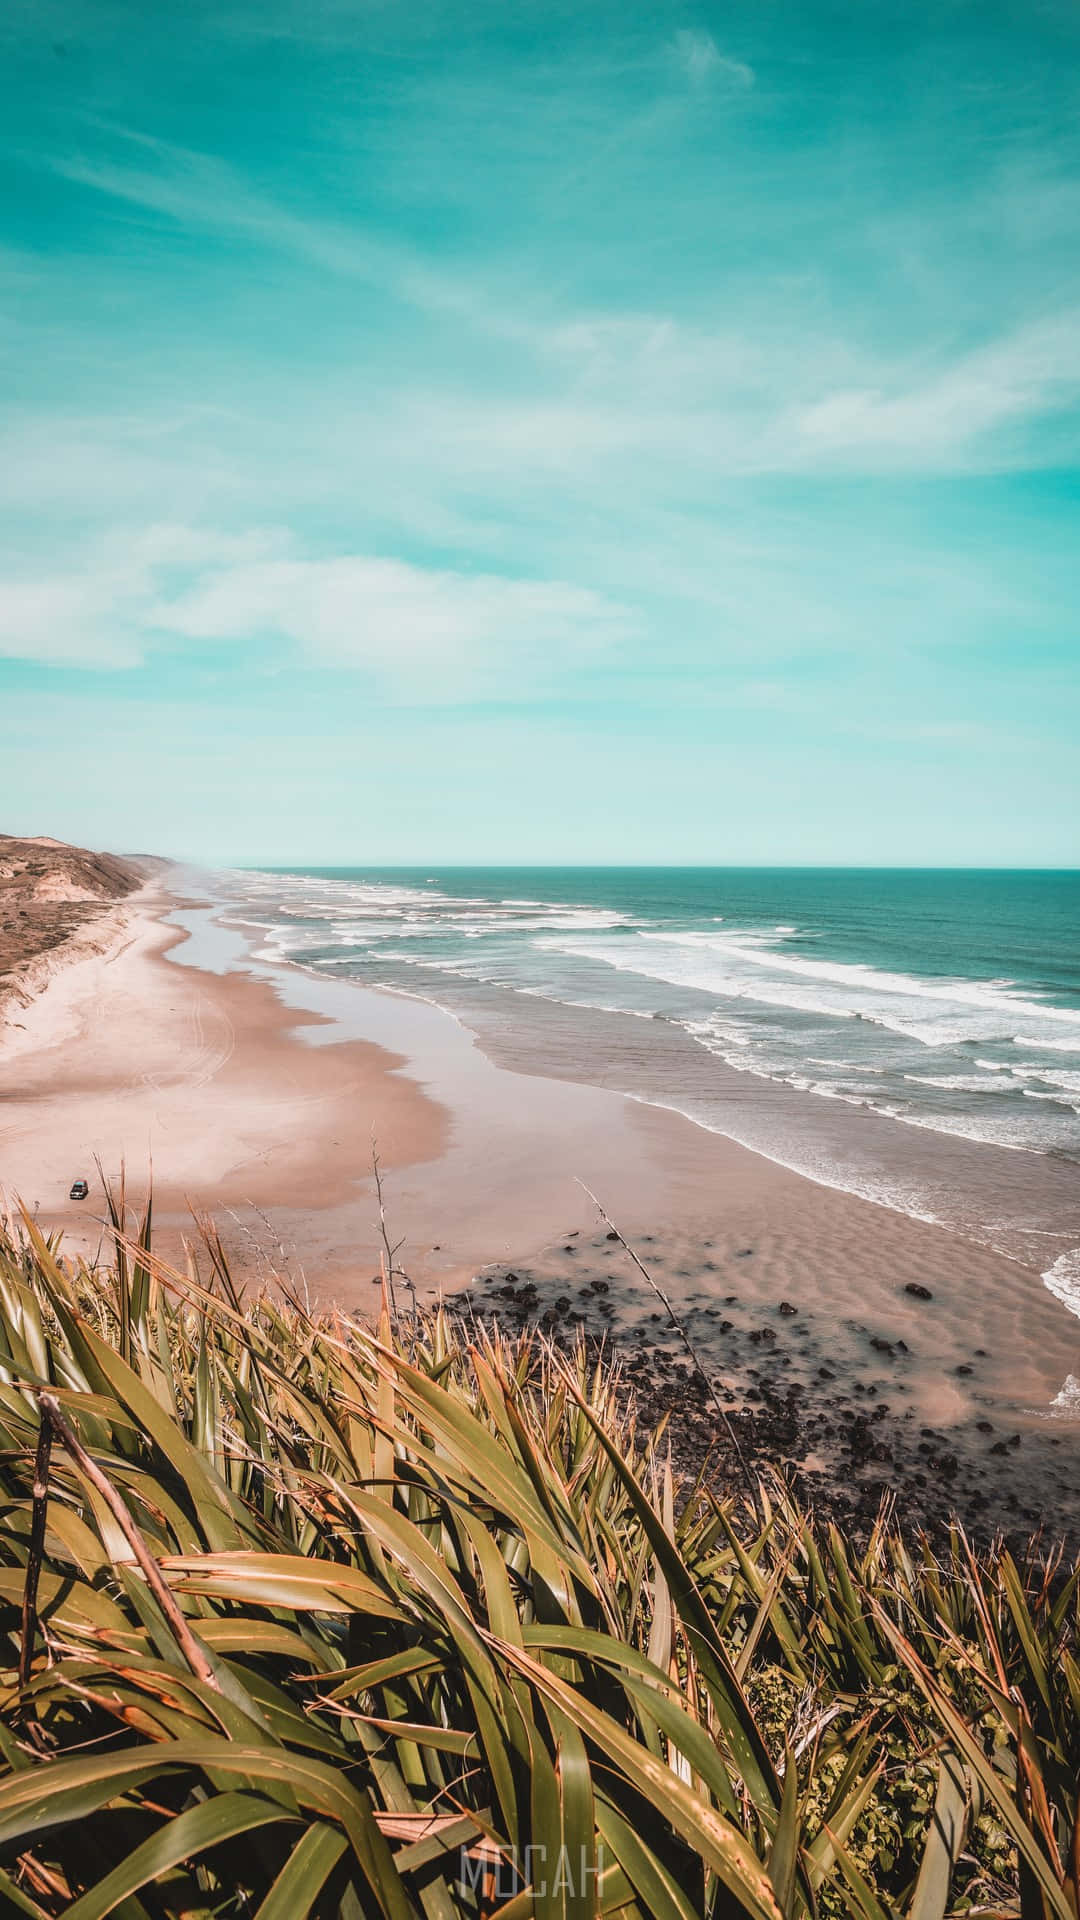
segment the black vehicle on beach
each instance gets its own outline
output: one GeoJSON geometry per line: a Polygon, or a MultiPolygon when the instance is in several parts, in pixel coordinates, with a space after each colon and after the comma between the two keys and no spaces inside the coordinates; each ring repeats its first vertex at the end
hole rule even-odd
{"type": "Polygon", "coordinates": [[[83,1200],[87,1198],[89,1190],[87,1180],[80,1178],[74,1181],[70,1189],[69,1199],[74,1200],[83,1200]]]}

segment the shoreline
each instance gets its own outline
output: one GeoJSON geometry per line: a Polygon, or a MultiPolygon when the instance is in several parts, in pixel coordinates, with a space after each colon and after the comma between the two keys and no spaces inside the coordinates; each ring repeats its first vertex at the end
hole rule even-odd
{"type": "MultiPolygon", "coordinates": [[[[47,1229],[58,1228],[85,1253],[100,1239],[102,1206],[95,1160],[114,1181],[126,1165],[129,1190],[141,1196],[153,1171],[154,1211],[161,1251],[179,1259],[194,1210],[232,1216],[247,1208],[256,1222],[281,1206],[318,1213],[338,1202],[363,1175],[350,1132],[355,1105],[377,1100],[382,1121],[382,1153],[387,1166],[439,1153],[447,1118],[403,1073],[405,1058],[361,1040],[320,1051],[297,1044],[297,1031],[324,1024],[319,1013],[287,1009],[269,985],[234,975],[223,979],[175,965],[170,956],[187,938],[170,920],[187,899],[165,877],[154,880],[100,917],[92,951],[53,956],[35,997],[0,1029],[0,1187],[10,1205],[19,1197],[47,1229]],[[68,1186],[77,1176],[90,1180],[91,1196],[83,1204],[68,1199],[68,1186]]],[[[246,1221],[235,1247],[241,1274],[267,1266],[273,1233],[260,1245],[246,1221]]]]}
{"type": "Polygon", "coordinates": [[[113,1175],[126,1156],[130,1190],[153,1162],[155,1241],[165,1258],[181,1257],[192,1205],[216,1218],[239,1279],[255,1284],[276,1269],[316,1299],[365,1313],[378,1260],[369,1134],[377,1133],[392,1238],[407,1234],[401,1258],[421,1292],[467,1292],[513,1324],[534,1289],[532,1310],[655,1361],[646,1384],[655,1395],[675,1360],[640,1279],[598,1230],[590,1186],[667,1293],[733,1405],[777,1436],[777,1420],[806,1460],[825,1454],[846,1406],[866,1457],[837,1455],[865,1486],[893,1470],[915,1485],[927,1445],[936,1461],[967,1452],[973,1474],[992,1465],[1005,1507],[1024,1517],[1023,1484],[1042,1480],[1056,1504],[1080,1515],[1080,1484],[1070,1485],[1076,1407],[1052,1406],[1080,1365],[1080,1328],[1034,1269],[927,1222],[812,1180],[672,1110],[605,1087],[514,1070],[493,1060],[455,1015],[426,1000],[255,958],[174,869],[111,910],[116,934],[107,951],[61,963],[0,1048],[0,1185],[89,1251],[100,1236],[100,1212],[63,1199],[93,1140],[113,1175]],[[882,1461],[867,1436],[869,1414],[899,1431],[882,1461]]]}

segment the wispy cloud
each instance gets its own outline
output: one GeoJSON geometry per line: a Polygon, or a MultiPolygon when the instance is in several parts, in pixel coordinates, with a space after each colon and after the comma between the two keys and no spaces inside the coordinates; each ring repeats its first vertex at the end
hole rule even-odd
{"type": "Polygon", "coordinates": [[[1074,405],[1080,397],[1080,308],[1024,326],[1010,335],[960,355],[936,373],[905,376],[901,368],[875,386],[835,388],[799,411],[794,424],[805,457],[818,453],[825,459],[926,468],[954,462],[962,466],[1024,466],[1024,451],[1016,446],[994,446],[997,432],[1074,405]]]}
{"type": "Polygon", "coordinates": [[[359,223],[336,220],[313,210],[295,211],[216,154],[185,147],[126,127],[110,125],[97,130],[108,138],[114,154],[67,152],[24,156],[74,185],[123,204],[144,210],[188,230],[243,239],[253,246],[292,257],[335,277],[360,282],[395,300],[434,315],[452,315],[484,332],[531,340],[534,336],[516,313],[489,297],[479,277],[457,275],[435,265],[410,246],[375,234],[359,223]]]}
{"type": "Polygon", "coordinates": [[[516,492],[527,492],[540,478],[594,488],[599,474],[608,473],[617,500],[663,496],[675,479],[702,490],[749,476],[926,475],[1022,472],[1041,465],[1045,448],[1036,431],[1052,425],[1061,438],[1057,455],[1080,454],[1080,310],[1069,309],[964,350],[950,342],[899,355],[869,352],[838,335],[729,329],[712,335],[661,316],[584,316],[548,333],[542,358],[543,390],[422,388],[399,393],[393,425],[411,440],[423,436],[431,473],[447,468],[490,480],[504,473],[516,492]]]}
{"type": "Polygon", "coordinates": [[[83,564],[37,576],[19,574],[9,568],[0,580],[0,656],[109,671],[139,665],[146,653],[146,615],[159,581],[207,565],[241,564],[264,546],[264,535],[234,537],[178,526],[154,526],[121,535],[112,532],[96,542],[83,564]]]}
{"type": "Polygon", "coordinates": [[[569,671],[590,660],[607,657],[638,625],[627,609],[588,589],[559,581],[541,581],[426,569],[391,558],[344,554],[326,559],[286,558],[223,567],[177,597],[157,600],[147,611],[149,624],[164,633],[210,642],[251,641],[276,634],[295,644],[310,662],[365,670],[385,685],[408,688],[415,699],[463,701],[498,693],[501,683],[519,698],[534,678],[569,671]]]}
{"type": "Polygon", "coordinates": [[[605,658],[638,631],[639,623],[626,607],[590,589],[562,581],[425,568],[392,558],[362,554],[304,555],[287,533],[270,528],[230,536],[194,527],[164,525],[112,536],[67,575],[0,582],[0,653],[105,670],[137,664],[153,650],[194,644],[218,649],[276,642],[310,665],[364,672],[391,696],[406,691],[421,704],[467,702],[511,688],[518,698],[534,683],[605,658]]]}
{"type": "Polygon", "coordinates": [[[449,0],[412,13],[329,0],[232,0],[185,49],[176,86],[159,16],[106,9],[111,38],[96,40],[93,0],[49,0],[81,22],[70,59],[52,61],[41,112],[16,117],[19,163],[37,168],[32,192],[13,192],[12,253],[0,256],[0,354],[20,381],[0,428],[0,508],[11,531],[0,559],[0,651],[33,660],[135,670],[113,688],[175,683],[174,660],[238,684],[270,668],[380,699],[442,702],[554,693],[574,713],[724,712],[731,703],[782,724],[847,701],[914,649],[944,657],[1052,633],[1063,646],[1077,563],[1030,502],[1059,492],[1055,469],[1080,459],[1079,147],[1029,44],[1022,100],[992,48],[992,86],[922,104],[938,82],[938,37],[912,25],[895,60],[858,23],[826,32],[823,15],[724,17],[714,10],[555,10],[476,5],[466,32],[449,0]],[[1018,483],[1011,517],[1009,479],[1046,469],[1045,488],[1018,483]],[[236,112],[205,111],[228,88],[236,112]]]}
{"type": "Polygon", "coordinates": [[[0,583],[0,655],[50,664],[87,665],[97,668],[114,669],[139,665],[144,653],[139,641],[116,630],[116,618],[131,601],[126,581],[100,574],[95,577],[21,580],[9,578],[0,583]]]}
{"type": "Polygon", "coordinates": [[[676,33],[673,44],[676,58],[691,83],[698,87],[716,79],[741,89],[753,87],[755,79],[754,71],[748,64],[724,54],[710,33],[704,30],[683,28],[676,33]]]}
{"type": "MultiPolygon", "coordinates": [[[[1024,470],[1042,456],[1024,430],[1070,408],[1080,392],[1080,310],[1062,293],[1060,307],[1006,325],[987,312],[982,343],[925,323],[916,337],[889,350],[824,302],[767,270],[724,294],[724,324],[711,328],[674,289],[663,289],[654,311],[590,306],[574,289],[526,279],[511,299],[492,258],[464,263],[371,230],[370,225],[291,205],[218,156],[115,126],[98,126],[86,152],[44,155],[40,164],[76,186],[187,229],[237,239],[371,291],[373,313],[386,300],[409,306],[442,331],[436,345],[461,363],[442,392],[432,384],[433,419],[458,414],[463,445],[490,435],[490,467],[512,454],[562,472],[635,449],[658,460],[685,459],[713,474],[1024,470]],[[506,364],[477,359],[485,341],[499,342],[506,364]]],[[[755,76],[700,29],[685,28],[671,42],[671,53],[694,86],[718,80],[747,88],[755,76]]],[[[417,386],[416,372],[397,390],[403,415],[417,386]]],[[[308,371],[298,363],[289,377],[298,391],[308,371]]],[[[912,256],[918,251],[911,229],[904,240],[912,256]]]]}

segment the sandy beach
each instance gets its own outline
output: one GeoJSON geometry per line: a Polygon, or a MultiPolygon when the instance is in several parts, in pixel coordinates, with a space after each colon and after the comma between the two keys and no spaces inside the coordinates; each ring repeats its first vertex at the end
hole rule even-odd
{"type": "Polygon", "coordinates": [[[112,911],[90,952],[65,950],[38,966],[39,990],[28,1004],[9,1006],[3,1031],[0,1147],[5,1194],[87,1249],[99,1222],[101,1199],[96,1162],[113,1178],[125,1164],[132,1187],[143,1190],[152,1169],[163,1234],[182,1232],[194,1207],[228,1216],[238,1208],[321,1212],[340,1201],[371,1157],[370,1130],[357,1129],[357,1114],[377,1116],[381,1152],[388,1166],[437,1155],[445,1139],[447,1115],[399,1072],[404,1060],[375,1045],[352,1042],[320,1050],[297,1043],[297,1028],[321,1022],[318,1013],[292,1013],[266,983],[171,965],[170,956],[187,936],[166,921],[178,902],[159,882],[153,882],[112,911]],[[72,1179],[91,1180],[92,1198],[81,1205],[66,1198],[72,1179]]]}
{"type": "Polygon", "coordinates": [[[129,1195],[141,1194],[152,1166],[156,1246],[178,1259],[196,1211],[214,1215],[239,1277],[252,1284],[281,1271],[320,1300],[365,1310],[379,1257],[371,1145],[377,1140],[392,1238],[404,1240],[400,1260],[419,1290],[478,1301],[507,1318],[546,1313],[549,1324],[615,1335],[626,1351],[647,1357],[647,1383],[682,1391],[685,1356],[663,1309],[598,1215],[589,1187],[663,1287],[726,1394],[749,1415],[782,1414],[793,1432],[787,1451],[810,1471],[856,1435],[856,1468],[874,1490],[901,1468],[932,1488],[937,1462],[977,1512],[987,1465],[1011,1511],[1035,1525],[1053,1504],[1072,1507],[1073,1419],[1062,1418],[1061,1388],[1080,1364],[1080,1326],[1044,1288],[1036,1271],[929,1223],[813,1183],[682,1117],[606,1089],[496,1066],[461,1023],[425,1001],[250,959],[243,941],[218,926],[209,907],[165,875],[112,909],[97,950],[56,957],[27,1005],[8,1004],[0,1044],[0,1186],[47,1227],[92,1256],[101,1239],[103,1207],[95,1160],[113,1177],[126,1164],[129,1195]],[[76,1176],[90,1180],[87,1202],[67,1199],[76,1176]]]}

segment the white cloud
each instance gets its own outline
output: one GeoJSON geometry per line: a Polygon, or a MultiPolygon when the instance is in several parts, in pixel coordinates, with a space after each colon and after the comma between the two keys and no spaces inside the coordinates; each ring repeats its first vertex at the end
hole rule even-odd
{"type": "Polygon", "coordinates": [[[907,380],[895,375],[890,385],[838,388],[800,410],[794,424],[806,450],[848,459],[937,466],[944,461],[977,457],[978,444],[996,431],[1076,401],[1080,394],[1080,313],[1074,312],[1019,328],[1010,336],[970,352],[939,373],[907,380]]]}
{"type": "Polygon", "coordinates": [[[229,536],[183,526],[151,525],[132,533],[105,535],[81,568],[40,577],[11,574],[0,580],[0,656],[107,669],[137,666],[144,655],[143,624],[157,582],[175,569],[187,574],[192,568],[242,562],[265,546],[265,534],[229,536]]]}
{"type": "Polygon", "coordinates": [[[700,86],[715,78],[737,87],[747,89],[753,86],[755,78],[753,69],[744,63],[724,55],[711,35],[706,30],[682,29],[675,34],[674,50],[678,60],[692,84],[700,86]]]}
{"type": "MultiPolygon", "coordinates": [[[[392,368],[384,389],[350,372],[329,400],[326,371],[292,366],[288,380],[249,421],[225,422],[235,398],[226,378],[214,406],[167,435],[142,435],[125,420],[51,427],[40,448],[33,428],[14,427],[0,461],[0,499],[73,507],[116,491],[118,511],[135,511],[147,496],[172,518],[215,512],[223,498],[259,500],[266,519],[289,516],[289,490],[314,493],[324,475],[331,496],[384,489],[387,474],[402,475],[402,498],[466,491],[470,479],[497,478],[499,493],[482,511],[496,521],[511,488],[520,500],[543,477],[580,489],[591,512],[595,471],[604,467],[608,501],[621,494],[632,455],[640,456],[630,486],[662,494],[663,467],[695,467],[708,487],[743,474],[1025,469],[1039,464],[1051,415],[1080,396],[1080,314],[1074,310],[1012,328],[998,316],[998,337],[975,349],[945,335],[946,322],[914,314],[909,343],[869,346],[865,311],[839,325],[808,284],[766,276],[714,306],[715,324],[680,313],[677,290],[650,311],[600,312],[525,283],[518,298],[497,297],[472,270],[455,273],[415,249],[347,222],[302,215],[280,204],[218,158],[111,127],[110,159],[66,155],[43,162],[76,182],[188,226],[212,228],[367,285],[485,337],[482,362],[469,340],[458,373],[432,373],[430,392],[392,368]],[[340,427],[362,394],[365,461],[351,423],[347,443],[340,427]],[[493,339],[507,350],[502,361],[486,350],[493,339]]],[[[708,31],[687,27],[667,43],[666,54],[693,84],[752,85],[753,71],[724,54],[708,31]]],[[[905,236],[913,255],[927,242],[920,225],[905,236]]],[[[453,329],[445,328],[431,362],[440,365],[453,329]]],[[[966,322],[994,328],[989,314],[966,322]]]]}
{"type": "Polygon", "coordinates": [[[212,571],[187,593],[152,605],[148,618],[161,630],[200,640],[249,640],[273,632],[295,642],[310,659],[323,663],[362,667],[390,677],[418,670],[468,682],[497,675],[503,663],[513,671],[559,657],[571,659],[605,649],[633,625],[627,612],[590,590],[559,581],[520,580],[497,575],[426,570],[392,558],[341,556],[328,559],[265,559],[212,571]]]}
{"type": "Polygon", "coordinates": [[[94,577],[53,580],[10,580],[0,583],[0,656],[31,659],[60,664],[83,664],[99,667],[117,668],[136,664],[141,656],[137,643],[116,631],[111,622],[125,597],[123,583],[101,574],[94,577]]]}
{"type": "Polygon", "coordinates": [[[590,589],[562,581],[422,568],[397,559],[367,555],[307,556],[296,552],[289,534],[262,529],[235,535],[167,524],[109,538],[78,572],[47,580],[9,580],[0,584],[0,653],[109,669],[138,663],[150,645],[166,641],[251,646],[281,640],[313,664],[364,670],[390,690],[404,686],[419,703],[522,693],[530,685],[600,658],[634,635],[637,622],[628,609],[590,589]]]}
{"type": "MultiPolygon", "coordinates": [[[[0,652],[43,658],[126,660],[143,645],[152,609],[166,632],[197,620],[215,595],[232,621],[240,604],[277,608],[297,646],[341,628],[347,606],[372,609],[352,624],[373,650],[392,625],[389,598],[407,603],[408,630],[420,640],[451,607],[486,631],[485,579],[530,632],[539,624],[535,582],[583,582],[621,600],[645,560],[672,573],[674,592],[725,576],[714,563],[716,534],[742,477],[989,473],[1037,467],[1050,435],[1059,454],[1075,454],[1080,435],[1073,409],[1080,398],[1080,310],[1071,310],[962,353],[951,346],[887,357],[819,333],[795,342],[782,330],[681,325],[663,314],[582,314],[554,333],[534,383],[456,384],[435,374],[377,391],[358,370],[307,369],[285,388],[267,378],[183,416],[167,406],[128,414],[16,416],[0,434],[0,503],[25,557],[0,562],[0,652]],[[148,502],[173,528],[255,521],[274,527],[352,526],[351,551],[316,560],[312,545],[298,551],[278,532],[218,556],[154,554],[126,534],[81,562],[75,587],[49,564],[25,560],[35,528],[138,525],[148,502]],[[465,555],[486,574],[414,572],[394,582],[370,558],[420,548],[465,555]],[[671,554],[673,505],[711,530],[690,557],[671,554]],[[269,562],[287,569],[270,584],[269,562]]],[[[597,604],[555,607],[548,600],[543,616],[599,638],[613,623],[597,604]]]]}

